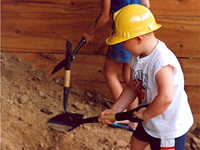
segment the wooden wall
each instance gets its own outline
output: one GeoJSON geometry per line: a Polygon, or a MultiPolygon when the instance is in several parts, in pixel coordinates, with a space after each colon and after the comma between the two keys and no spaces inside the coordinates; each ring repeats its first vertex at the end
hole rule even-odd
{"type": "MultiPolygon", "coordinates": [[[[82,34],[90,28],[100,13],[100,0],[33,0],[29,1],[25,0],[2,0],[1,3],[1,50],[7,52],[15,54],[28,61],[35,64],[38,67],[44,69],[47,74],[49,74],[57,63],[64,59],[66,40],[70,39],[73,43],[73,49],[82,38],[82,34]]],[[[200,99],[199,95],[200,91],[200,11],[200,0],[167,0],[163,1],[157,0],[150,0],[151,4],[151,9],[158,23],[162,24],[162,28],[156,31],[157,38],[165,42],[170,49],[175,53],[179,60],[183,69],[185,76],[185,89],[188,94],[191,107],[196,121],[200,120],[200,99]]],[[[75,60],[72,62],[71,83],[75,84],[83,89],[100,93],[106,97],[111,98],[108,88],[102,75],[102,71],[104,63],[107,47],[104,42],[106,37],[110,36],[111,22],[109,22],[95,37],[92,44],[83,46],[76,56],[75,60]]],[[[64,73],[62,69],[52,77],[58,77],[63,78],[64,73]]]]}

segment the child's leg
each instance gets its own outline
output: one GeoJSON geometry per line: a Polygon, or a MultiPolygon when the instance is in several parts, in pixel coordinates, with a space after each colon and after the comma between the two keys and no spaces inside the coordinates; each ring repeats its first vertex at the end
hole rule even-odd
{"type": "Polygon", "coordinates": [[[144,129],[141,123],[139,123],[136,129],[131,138],[131,150],[143,150],[145,149],[148,144],[149,146],[149,136],[144,129]]]}
{"type": "Polygon", "coordinates": [[[148,145],[150,144],[147,142],[141,141],[137,139],[132,135],[131,140],[131,146],[130,150],[144,150],[147,146],[148,145]]]}
{"type": "Polygon", "coordinates": [[[121,93],[123,89],[121,84],[118,78],[118,73],[119,69],[121,69],[122,62],[121,64],[121,62],[117,62],[117,61],[106,58],[105,64],[104,67],[103,74],[106,80],[113,97],[115,101],[117,100],[121,93]]]}

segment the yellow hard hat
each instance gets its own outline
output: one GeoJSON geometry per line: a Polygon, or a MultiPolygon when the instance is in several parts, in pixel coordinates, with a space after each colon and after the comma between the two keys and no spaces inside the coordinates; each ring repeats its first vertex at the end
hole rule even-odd
{"type": "Polygon", "coordinates": [[[132,4],[124,7],[118,11],[114,14],[115,29],[115,33],[105,41],[109,45],[113,45],[130,39],[135,37],[149,33],[156,30],[161,27],[161,25],[156,23],[155,19],[153,15],[149,9],[144,6],[136,4],[132,4]]]}

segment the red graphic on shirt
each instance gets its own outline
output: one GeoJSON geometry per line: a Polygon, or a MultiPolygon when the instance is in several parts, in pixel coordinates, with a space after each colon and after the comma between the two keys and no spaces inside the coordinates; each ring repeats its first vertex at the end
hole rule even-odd
{"type": "Polygon", "coordinates": [[[133,78],[133,83],[135,87],[137,97],[139,98],[139,102],[140,104],[145,100],[146,94],[145,89],[142,84],[142,81],[136,78],[134,80],[133,78]]]}

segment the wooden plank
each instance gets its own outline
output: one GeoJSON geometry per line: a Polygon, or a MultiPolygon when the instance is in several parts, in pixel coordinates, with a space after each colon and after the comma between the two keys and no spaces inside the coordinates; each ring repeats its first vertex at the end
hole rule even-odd
{"type": "Polygon", "coordinates": [[[179,58],[181,59],[178,59],[180,63],[184,74],[185,80],[185,85],[196,86],[200,86],[200,68],[199,70],[200,63],[200,59],[185,59],[179,58]]]}
{"type": "MultiPolygon", "coordinates": [[[[77,56],[72,65],[72,80],[76,80],[93,81],[105,82],[105,81],[102,74],[104,64],[105,56],[103,55],[77,55],[77,56]]],[[[199,70],[200,63],[200,59],[184,59],[180,58],[179,61],[183,70],[185,79],[185,85],[195,86],[199,86],[200,84],[200,68],[199,70]]],[[[123,82],[123,81],[120,75],[121,73],[120,71],[119,73],[120,81],[123,82]]],[[[59,73],[56,75],[60,76],[59,73]]]]}
{"type": "MultiPolygon", "coordinates": [[[[72,12],[77,14],[77,13],[81,14],[80,10],[87,10],[87,14],[89,12],[94,12],[93,10],[99,9],[98,10],[100,13],[100,0],[99,1],[87,0],[83,0],[79,1],[75,0],[68,1],[64,0],[56,0],[58,1],[50,0],[39,0],[25,1],[27,0],[22,1],[6,0],[2,0],[1,4],[2,8],[2,12],[6,12],[35,13],[65,13],[68,11],[74,11],[72,12]]],[[[155,15],[164,16],[200,16],[200,1],[198,0],[168,0],[162,1],[158,0],[154,0],[149,2],[152,4],[150,8],[155,15]]]]}
{"type": "MultiPolygon", "coordinates": [[[[84,80],[82,81],[101,82],[105,82],[105,80],[102,73],[105,59],[105,55],[81,55],[77,54],[76,57],[72,63],[71,72],[71,80],[75,80],[79,81],[84,80]]],[[[17,55],[23,59],[24,59],[36,65],[37,67],[42,68],[49,76],[53,69],[58,63],[64,59],[64,54],[59,54],[39,53],[12,53],[16,55],[17,55]]],[[[182,67],[184,73],[185,81],[185,85],[190,86],[200,86],[200,68],[199,70],[200,63],[200,59],[186,59],[180,58],[179,61],[182,67]]],[[[62,70],[58,72],[52,77],[59,78],[63,78],[64,70],[62,70]]],[[[122,82],[121,76],[120,78],[121,82],[122,82]]]]}
{"type": "Polygon", "coordinates": [[[91,13],[95,14],[95,11],[100,11],[101,8],[100,1],[86,0],[76,1],[78,0],[72,0],[68,1],[64,0],[56,0],[58,1],[52,0],[33,0],[29,1],[25,0],[20,1],[8,0],[2,0],[1,2],[1,6],[2,12],[6,12],[11,13],[15,12],[16,13],[33,13],[52,14],[59,13],[64,14],[68,13],[75,14],[81,14],[81,10],[87,10],[87,13],[91,13]]]}
{"type": "MultiPolygon", "coordinates": [[[[73,62],[71,71],[72,79],[73,77],[77,77],[80,79],[78,79],[79,81],[82,77],[82,80],[88,80],[92,82],[98,81],[103,82],[105,82],[105,80],[102,73],[103,72],[103,68],[105,59],[105,56],[103,55],[77,55],[75,60],[73,62]]],[[[75,78],[71,80],[77,80],[77,78],[75,78]]]]}
{"type": "MultiPolygon", "coordinates": [[[[80,76],[83,80],[100,81],[104,81],[104,79],[102,73],[104,64],[105,56],[103,55],[77,55],[77,57],[73,63],[72,68],[72,75],[76,78],[73,79],[76,80],[80,80],[80,78],[79,79],[75,77],[77,77],[80,76]],[[76,71],[79,70],[78,72],[76,71]]],[[[185,78],[185,85],[198,86],[200,85],[200,68],[199,70],[200,63],[200,59],[194,59],[178,58],[179,61],[183,70],[185,78]]],[[[120,79],[122,83],[123,81],[120,75],[120,79]]],[[[118,73],[121,74],[121,72],[118,73]]]]}
{"type": "MultiPolygon", "coordinates": [[[[65,48],[65,44],[66,40],[71,39],[76,45],[82,37],[82,34],[89,29],[94,22],[98,16],[100,12],[100,1],[87,0],[79,1],[74,0],[70,1],[61,0],[59,1],[48,0],[46,1],[41,0],[39,1],[23,1],[3,0],[2,3],[2,51],[13,51],[42,52],[58,52],[62,53],[65,48]]],[[[93,42],[93,49],[98,51],[99,47],[102,47],[102,42],[98,42],[99,38],[93,42]]],[[[89,45],[85,47],[88,49],[89,45]]]]}
{"type": "MultiPolygon", "coordinates": [[[[105,82],[104,78],[102,74],[102,70],[104,65],[105,56],[103,55],[79,55],[77,54],[75,59],[74,60],[71,65],[71,80],[82,80],[94,82],[95,81],[105,82]]],[[[53,69],[58,63],[64,59],[65,59],[65,55],[64,54],[60,54],[40,53],[13,53],[12,51],[12,54],[14,54],[18,56],[23,59],[27,60],[27,61],[32,63],[36,65],[36,67],[43,69],[49,76],[50,74],[53,69]]],[[[58,72],[54,75],[52,76],[55,78],[63,78],[64,72],[64,68],[58,72]]]]}
{"type": "Polygon", "coordinates": [[[188,96],[189,102],[190,105],[193,113],[199,113],[200,115],[200,98],[198,93],[200,93],[200,86],[186,86],[185,89],[188,96]]]}
{"type": "Polygon", "coordinates": [[[78,80],[72,80],[71,83],[77,86],[81,89],[87,92],[98,93],[102,95],[102,97],[109,98],[109,99],[113,99],[107,84],[104,82],[97,82],[78,80]]]}
{"type": "Polygon", "coordinates": [[[200,1],[198,0],[167,0],[163,1],[157,0],[154,0],[150,1],[150,8],[152,11],[154,15],[165,16],[189,16],[191,17],[198,16],[199,18],[200,14],[200,1]]]}
{"type": "MultiPolygon", "coordinates": [[[[65,44],[67,39],[73,40],[74,46],[78,44],[79,40],[82,38],[82,34],[87,31],[89,27],[88,22],[92,23],[95,19],[94,17],[85,19],[85,18],[78,16],[58,14],[56,15],[30,14],[12,14],[2,13],[2,51],[30,52],[45,52],[62,53],[65,49],[65,44]],[[77,25],[77,20],[80,22],[77,25]]],[[[200,57],[200,18],[157,18],[158,23],[162,24],[161,28],[155,32],[158,39],[164,41],[171,50],[179,57],[200,57]]],[[[86,54],[105,54],[107,49],[107,45],[105,44],[105,40],[110,34],[110,22],[106,27],[101,30],[96,36],[92,44],[84,46],[79,53],[86,54]]]]}
{"type": "MultiPolygon", "coordinates": [[[[32,14],[12,14],[6,13],[2,15],[2,34],[1,32],[2,38],[2,51],[6,51],[29,52],[52,52],[61,53],[65,50],[65,46],[66,40],[71,39],[75,47],[82,38],[82,34],[88,30],[93,23],[97,16],[92,18],[90,17],[84,18],[80,16],[58,14],[56,15],[32,14]]],[[[95,39],[93,43],[84,47],[82,53],[86,52],[95,54],[104,49],[105,45],[105,38],[110,35],[110,31],[105,27],[99,35],[95,39]]]]}
{"type": "MultiPolygon", "coordinates": [[[[65,59],[65,54],[59,54],[43,53],[22,53],[10,52],[10,53],[20,57],[21,58],[33,64],[38,68],[42,69],[47,73],[45,74],[50,75],[53,69],[61,60],[65,59]]],[[[64,73],[64,69],[63,72],[59,72],[60,76],[61,77],[63,78],[64,73]]],[[[58,76],[59,79],[59,75],[56,76],[56,77],[58,76]]]]}
{"type": "Polygon", "coordinates": [[[160,23],[162,26],[159,30],[155,31],[156,37],[161,40],[165,42],[168,47],[174,52],[177,57],[200,57],[200,18],[180,18],[176,17],[170,18],[165,18],[161,17],[160,19],[159,17],[155,19],[157,19],[157,23],[160,23]]]}
{"type": "Polygon", "coordinates": [[[200,125],[200,114],[198,113],[193,113],[194,121],[196,124],[200,125]]]}

